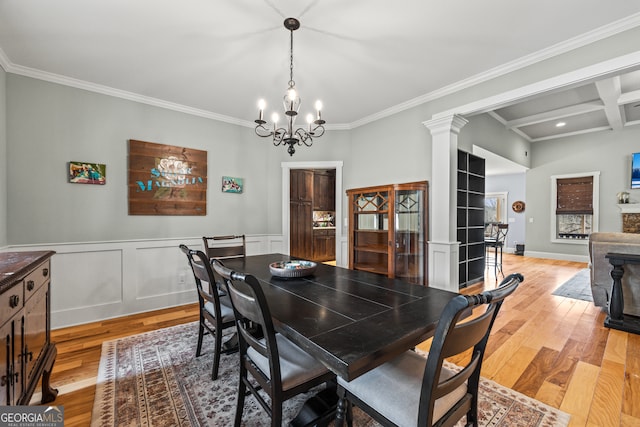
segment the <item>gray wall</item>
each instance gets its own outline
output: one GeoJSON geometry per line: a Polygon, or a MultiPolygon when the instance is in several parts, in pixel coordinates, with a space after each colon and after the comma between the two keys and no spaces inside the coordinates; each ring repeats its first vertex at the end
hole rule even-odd
{"type": "Polygon", "coordinates": [[[526,167],[530,167],[531,159],[531,143],[524,139],[524,138],[508,129],[488,114],[482,114],[471,117],[468,117],[469,123],[464,126],[460,133],[458,143],[460,148],[473,154],[473,145],[479,146],[497,155],[526,167]]]}
{"type": "Polygon", "coordinates": [[[100,241],[128,239],[165,238],[235,233],[258,234],[281,233],[282,190],[281,161],[328,160],[343,159],[349,146],[346,131],[329,132],[311,148],[300,147],[292,159],[283,147],[276,148],[266,139],[257,138],[252,129],[189,115],[16,75],[8,74],[7,83],[9,156],[12,160],[8,166],[9,182],[8,200],[9,244],[19,244],[100,241]],[[133,139],[199,149],[208,151],[207,216],[129,216],[127,212],[127,139],[133,139]],[[107,164],[107,184],[103,186],[69,184],[66,180],[66,165],[67,161],[86,161],[107,164]],[[244,194],[229,194],[220,192],[222,175],[242,177],[245,183],[244,194]]]}
{"type": "Polygon", "coordinates": [[[515,249],[515,243],[526,243],[527,241],[525,230],[526,222],[525,220],[526,212],[518,213],[514,212],[511,207],[514,201],[525,201],[526,207],[526,176],[524,172],[519,174],[495,175],[487,177],[485,182],[487,193],[494,192],[508,192],[507,199],[507,220],[509,225],[506,248],[515,249]]]}
{"type": "Polygon", "coordinates": [[[600,171],[600,210],[599,231],[621,232],[622,228],[621,213],[617,206],[616,194],[621,191],[630,192],[632,202],[640,203],[640,190],[630,190],[630,155],[634,152],[640,152],[640,128],[636,126],[617,131],[606,131],[566,138],[561,141],[554,140],[532,143],[532,167],[527,173],[526,188],[527,200],[526,217],[534,220],[526,223],[527,250],[549,253],[569,254],[587,256],[587,245],[550,243],[550,226],[552,205],[550,200],[551,182],[550,177],[554,175],[600,171]]]}
{"type": "Polygon", "coordinates": [[[95,241],[196,236],[206,233],[265,233],[267,224],[266,205],[271,183],[265,159],[270,148],[253,138],[249,129],[16,75],[9,74],[7,80],[9,162],[8,220],[9,224],[8,241],[12,244],[95,241]],[[206,216],[128,216],[127,211],[127,139],[133,139],[207,150],[209,175],[206,216]],[[66,178],[66,164],[70,160],[103,163],[107,164],[107,184],[103,186],[68,184],[66,178]],[[240,195],[220,192],[222,174],[245,178],[245,192],[240,195]],[[254,213],[249,215],[237,215],[240,210],[254,213]]]}
{"type": "Polygon", "coordinates": [[[6,73],[0,65],[0,248],[7,246],[7,148],[6,115],[6,73]]]}

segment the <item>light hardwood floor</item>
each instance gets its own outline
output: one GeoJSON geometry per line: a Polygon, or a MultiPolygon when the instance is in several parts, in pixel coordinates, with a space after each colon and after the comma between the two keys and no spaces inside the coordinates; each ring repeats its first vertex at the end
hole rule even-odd
{"type": "MultiPolygon", "coordinates": [[[[485,377],[571,414],[571,426],[640,426],[640,336],[603,328],[605,314],[591,303],[551,295],[552,291],[587,265],[583,263],[539,259],[505,254],[504,273],[520,272],[526,279],[503,306],[494,326],[487,350],[482,373],[485,377]]],[[[57,343],[58,356],[50,382],[61,391],[54,404],[64,405],[66,426],[89,426],[102,341],[197,320],[196,304],[52,331],[52,340],[57,343]]],[[[464,292],[474,292],[497,285],[491,272],[485,278],[485,282],[474,286],[464,292]]]]}

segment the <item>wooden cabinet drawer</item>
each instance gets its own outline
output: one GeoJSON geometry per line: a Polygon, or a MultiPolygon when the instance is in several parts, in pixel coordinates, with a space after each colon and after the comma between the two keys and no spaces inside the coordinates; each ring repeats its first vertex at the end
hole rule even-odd
{"type": "Polygon", "coordinates": [[[0,318],[4,322],[9,320],[15,314],[22,309],[24,302],[24,281],[21,281],[0,295],[0,318]]]}
{"type": "Polygon", "coordinates": [[[29,299],[49,278],[50,272],[50,262],[51,261],[47,260],[35,269],[24,279],[24,283],[25,301],[29,299]]]}

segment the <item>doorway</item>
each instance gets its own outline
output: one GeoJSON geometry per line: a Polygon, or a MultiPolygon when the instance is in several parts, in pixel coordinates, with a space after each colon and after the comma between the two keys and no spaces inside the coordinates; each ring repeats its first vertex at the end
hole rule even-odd
{"type": "Polygon", "coordinates": [[[490,223],[507,223],[507,200],[508,192],[494,192],[485,194],[485,213],[484,220],[485,224],[490,223]]]}
{"type": "Polygon", "coordinates": [[[342,187],[343,175],[342,171],[343,165],[343,161],[320,161],[312,162],[284,162],[281,164],[282,170],[282,218],[283,252],[287,254],[291,254],[291,221],[292,221],[290,209],[291,199],[291,171],[296,169],[319,170],[335,170],[335,186],[334,190],[335,202],[335,215],[333,219],[333,223],[335,228],[335,255],[336,265],[341,266],[348,265],[344,258],[347,252],[343,247],[345,243],[343,241],[343,217],[342,206],[343,202],[342,187]]]}

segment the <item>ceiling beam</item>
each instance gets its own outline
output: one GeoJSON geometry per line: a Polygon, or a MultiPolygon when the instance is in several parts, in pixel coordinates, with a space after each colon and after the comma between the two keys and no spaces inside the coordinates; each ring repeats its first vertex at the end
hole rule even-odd
{"type": "Polygon", "coordinates": [[[618,100],[618,105],[624,105],[640,101],[640,90],[634,90],[636,91],[631,91],[620,95],[619,99],[618,100]]]}
{"type": "Polygon", "coordinates": [[[606,79],[595,82],[599,95],[604,104],[604,111],[611,128],[615,130],[619,130],[623,128],[625,120],[624,119],[622,110],[618,104],[619,99],[621,95],[621,84],[619,75],[611,78],[606,79]]]}
{"type": "Polygon", "coordinates": [[[607,126],[603,126],[599,127],[596,127],[588,129],[584,129],[577,131],[569,132],[565,133],[546,136],[544,137],[532,138],[531,142],[543,141],[562,138],[572,136],[590,133],[603,131],[611,129],[607,126]]]}
{"type": "Polygon", "coordinates": [[[601,110],[605,108],[601,101],[592,101],[590,102],[582,103],[545,112],[505,122],[506,126],[511,129],[559,119],[601,110]]]}

